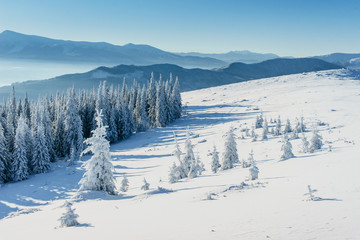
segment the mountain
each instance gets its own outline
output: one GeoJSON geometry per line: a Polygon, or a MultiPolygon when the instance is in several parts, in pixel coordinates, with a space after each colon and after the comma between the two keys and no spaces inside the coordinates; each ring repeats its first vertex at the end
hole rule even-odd
{"type": "Polygon", "coordinates": [[[207,57],[191,56],[182,56],[167,52],[148,45],[143,45],[129,44],[122,46],[114,45],[103,42],[85,42],[58,40],[37,36],[23,34],[7,30],[0,34],[0,58],[5,59],[20,59],[56,61],[83,63],[87,62],[96,63],[99,65],[111,63],[115,65],[122,64],[147,65],[167,63],[179,65],[185,67],[194,67],[211,68],[224,66],[228,64],[220,60],[207,57]]]}
{"type": "Polygon", "coordinates": [[[252,63],[256,63],[271,59],[279,58],[279,56],[275,54],[271,53],[264,53],[266,54],[257,53],[245,50],[243,51],[231,51],[227,53],[199,53],[195,52],[183,53],[178,53],[178,55],[185,56],[207,57],[214,58],[230,63],[237,62],[248,63],[248,64],[252,63]]]}
{"type": "MultiPolygon", "coordinates": [[[[116,85],[121,84],[124,78],[127,79],[127,84],[132,84],[134,78],[141,84],[148,83],[152,71],[157,79],[161,73],[163,79],[169,78],[170,73],[179,78],[181,90],[186,91],[200,89],[249,80],[290,74],[315,71],[342,68],[338,66],[319,59],[309,58],[303,58],[301,59],[274,59],[255,64],[233,63],[226,67],[212,70],[198,69],[187,69],[176,65],[168,64],[161,64],[145,66],[121,65],[112,68],[104,67],[100,67],[88,72],[76,74],[72,74],[64,75],[47,80],[35,81],[29,81],[13,84],[17,93],[23,96],[27,91],[29,96],[35,98],[41,95],[64,91],[68,88],[73,86],[79,89],[91,89],[98,86],[99,82],[105,80],[109,83],[116,85]]],[[[0,96],[7,96],[10,91],[10,86],[0,88],[0,96]]]]}
{"type": "Polygon", "coordinates": [[[360,68],[359,60],[360,58],[360,53],[356,54],[357,53],[333,53],[333,54],[318,56],[313,57],[319,59],[345,67],[352,68],[360,68]]]}

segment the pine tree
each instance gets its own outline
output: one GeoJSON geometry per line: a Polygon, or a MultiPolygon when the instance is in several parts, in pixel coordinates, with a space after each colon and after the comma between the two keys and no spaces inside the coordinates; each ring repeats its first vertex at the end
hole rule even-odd
{"type": "Polygon", "coordinates": [[[284,129],[284,134],[286,134],[292,132],[291,124],[289,119],[288,118],[285,126],[284,129]]]}
{"type": "Polygon", "coordinates": [[[59,105],[57,107],[56,113],[56,117],[54,129],[54,148],[55,152],[58,157],[65,157],[66,155],[66,145],[67,143],[63,140],[66,139],[65,134],[66,136],[64,119],[63,110],[59,103],[59,105]]]}
{"type": "Polygon", "coordinates": [[[250,180],[254,180],[258,179],[259,170],[254,161],[251,165],[251,167],[249,169],[250,176],[249,177],[250,180]]]}
{"type": "Polygon", "coordinates": [[[156,94],[156,107],[155,111],[156,117],[156,126],[159,127],[164,127],[166,124],[166,120],[167,114],[165,110],[165,93],[163,83],[160,81],[159,81],[156,94]]]}
{"type": "Polygon", "coordinates": [[[174,84],[171,96],[171,105],[173,108],[173,115],[174,119],[177,119],[181,117],[182,111],[182,103],[180,91],[180,86],[178,78],[176,76],[175,84],[174,84]]]}
{"type": "Polygon", "coordinates": [[[277,136],[281,135],[281,120],[279,115],[278,118],[276,122],[276,126],[274,131],[274,135],[277,136]]]}
{"type": "Polygon", "coordinates": [[[180,171],[180,167],[175,164],[175,161],[171,167],[170,166],[169,177],[169,182],[172,183],[178,182],[182,177],[181,176],[180,171]]]}
{"type": "Polygon", "coordinates": [[[69,227],[79,225],[78,220],[77,222],[78,215],[73,212],[75,211],[71,208],[72,204],[70,202],[66,201],[64,205],[65,205],[65,211],[62,216],[61,216],[59,220],[60,222],[60,226],[63,227],[69,227]]]}
{"type": "Polygon", "coordinates": [[[323,144],[321,138],[322,140],[322,138],[318,131],[317,130],[313,130],[311,139],[310,140],[310,150],[313,151],[318,150],[316,149],[321,149],[321,148],[323,144]]]}
{"type": "Polygon", "coordinates": [[[148,191],[146,190],[150,190],[149,189],[150,184],[147,182],[145,178],[143,180],[144,184],[142,185],[141,190],[148,191]]]}
{"type": "Polygon", "coordinates": [[[185,175],[187,178],[190,171],[192,165],[195,160],[195,156],[193,150],[193,146],[190,139],[190,130],[191,129],[187,128],[185,144],[185,151],[183,159],[183,163],[184,171],[186,175],[185,175]]]}
{"type": "Polygon", "coordinates": [[[33,152],[32,163],[31,161],[32,171],[35,173],[43,173],[47,172],[50,168],[50,156],[49,151],[47,146],[44,132],[44,128],[41,122],[39,122],[35,132],[33,134],[34,145],[32,146],[34,147],[33,152]]]}
{"type": "Polygon", "coordinates": [[[76,102],[76,98],[74,90],[74,88],[68,90],[68,97],[66,105],[65,114],[65,119],[64,123],[65,129],[65,154],[66,156],[70,155],[70,148],[72,145],[75,149],[76,154],[77,158],[78,158],[82,149],[83,142],[82,127],[82,123],[77,106],[76,102]]]}
{"type": "Polygon", "coordinates": [[[10,168],[11,157],[9,152],[6,146],[6,140],[4,135],[4,131],[1,122],[0,124],[0,184],[6,182],[8,178],[7,177],[9,168],[10,168]]]}
{"type": "Polygon", "coordinates": [[[237,145],[235,141],[235,136],[233,127],[230,127],[230,128],[226,135],[225,146],[225,151],[223,155],[223,161],[221,169],[224,170],[225,170],[233,168],[233,164],[239,162],[238,154],[237,149],[237,145]]]}
{"type": "Polygon", "coordinates": [[[205,169],[204,170],[204,165],[200,160],[199,156],[198,156],[194,159],[196,160],[192,162],[190,168],[188,175],[189,178],[194,178],[202,174],[202,173],[205,169]]]}
{"type": "Polygon", "coordinates": [[[283,144],[281,148],[282,154],[280,158],[282,160],[286,160],[295,156],[293,155],[292,150],[292,145],[289,141],[287,134],[285,134],[283,138],[283,144]]]}
{"type": "Polygon", "coordinates": [[[302,141],[302,146],[301,146],[303,154],[304,153],[308,153],[310,151],[309,144],[309,143],[306,137],[305,136],[304,132],[301,139],[302,141]]]}
{"type": "Polygon", "coordinates": [[[265,120],[262,127],[263,131],[262,132],[262,140],[264,140],[268,139],[268,123],[266,119],[265,120]]]}
{"type": "Polygon", "coordinates": [[[216,173],[221,166],[219,160],[218,151],[217,153],[216,147],[214,144],[213,149],[213,150],[211,154],[212,155],[211,168],[212,172],[215,173],[216,173]]]}
{"type": "Polygon", "coordinates": [[[306,131],[306,127],[304,123],[304,117],[301,117],[300,120],[296,118],[296,124],[295,129],[296,129],[298,133],[304,132],[306,131]]]}
{"type": "Polygon", "coordinates": [[[148,89],[147,98],[147,103],[148,115],[151,122],[152,126],[155,126],[156,122],[156,93],[156,84],[154,79],[154,75],[152,72],[150,82],[148,89]]]}
{"type": "Polygon", "coordinates": [[[129,187],[129,182],[126,176],[124,175],[123,179],[122,180],[120,190],[123,192],[127,192],[129,187]]]}
{"type": "Polygon", "coordinates": [[[111,162],[110,149],[110,145],[108,140],[106,140],[106,130],[107,126],[104,126],[102,120],[103,115],[101,109],[99,113],[99,111],[97,111],[96,123],[97,121],[97,128],[92,131],[92,137],[85,140],[85,143],[89,145],[83,152],[82,154],[85,154],[91,151],[94,155],[84,164],[86,171],[79,183],[81,185],[79,190],[89,190],[104,191],[110,194],[115,194],[115,180],[112,172],[113,166],[111,162]]]}
{"type": "Polygon", "coordinates": [[[30,131],[27,125],[25,117],[21,115],[18,121],[16,132],[14,145],[14,149],[12,165],[12,180],[15,181],[20,181],[25,179],[28,178],[29,174],[29,168],[28,170],[29,161],[27,153],[26,139],[26,135],[30,131]]]}

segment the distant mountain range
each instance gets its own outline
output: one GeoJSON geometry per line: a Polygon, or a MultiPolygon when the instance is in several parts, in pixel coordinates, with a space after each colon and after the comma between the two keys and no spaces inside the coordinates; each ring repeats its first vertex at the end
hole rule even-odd
{"type": "Polygon", "coordinates": [[[353,69],[360,69],[360,53],[356,54],[350,53],[334,53],[332,54],[320,56],[316,56],[313,58],[316,58],[332,63],[345,67],[353,69]]]}
{"type": "Polygon", "coordinates": [[[261,54],[263,53],[257,53],[245,50],[243,51],[231,51],[227,53],[216,53],[210,54],[193,52],[185,53],[177,53],[178,55],[185,56],[189,56],[204,57],[213,58],[226,62],[230,63],[237,62],[248,63],[248,64],[252,63],[256,63],[271,59],[279,58],[279,56],[275,54],[271,53],[261,54]]]}
{"type": "MultiPolygon", "coordinates": [[[[212,70],[200,69],[187,69],[176,65],[168,64],[161,64],[146,66],[120,65],[112,68],[104,67],[100,67],[86,73],[72,74],[65,75],[46,80],[30,81],[13,84],[17,93],[23,96],[27,91],[30,97],[35,98],[40,95],[53,94],[57,91],[62,92],[68,88],[73,86],[78,89],[91,89],[98,86],[99,82],[105,80],[110,84],[116,85],[121,84],[124,78],[127,80],[127,84],[132,84],[134,78],[141,84],[148,83],[152,71],[156,78],[161,74],[163,79],[167,79],[171,73],[175,76],[179,76],[181,91],[187,91],[239,82],[249,80],[298,73],[306,72],[341,68],[340,66],[326,62],[322,60],[313,58],[283,59],[278,58],[254,64],[233,63],[225,67],[212,70]]],[[[0,97],[8,96],[10,90],[10,86],[0,88],[0,97]]]]}
{"type": "Polygon", "coordinates": [[[20,59],[56,61],[77,62],[86,62],[97,63],[99,66],[103,64],[113,63],[114,65],[123,64],[146,65],[167,63],[179,65],[185,67],[189,67],[212,68],[225,66],[227,63],[223,61],[209,57],[189,56],[182,56],[172,53],[164,51],[148,45],[141,45],[129,44],[122,46],[114,45],[103,42],[93,43],[95,42],[83,42],[58,40],[37,36],[23,34],[7,30],[0,34],[0,58],[5,59],[20,59]]]}

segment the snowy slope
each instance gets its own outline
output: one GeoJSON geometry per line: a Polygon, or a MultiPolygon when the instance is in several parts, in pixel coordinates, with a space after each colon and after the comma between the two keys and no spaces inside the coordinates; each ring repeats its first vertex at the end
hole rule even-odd
{"type": "MultiPolygon", "coordinates": [[[[54,163],[52,173],[37,175],[25,181],[3,185],[0,189],[0,238],[9,239],[72,239],[76,238],[87,239],[109,238],[124,239],[358,239],[360,235],[360,183],[357,176],[360,166],[360,126],[360,80],[346,70],[332,70],[263,79],[183,93],[182,97],[188,114],[168,127],[137,134],[126,140],[111,147],[118,187],[124,173],[129,178],[130,188],[128,192],[119,196],[111,196],[96,192],[76,194],[77,184],[83,173],[81,163],[69,168],[62,162],[54,163]],[[299,153],[300,139],[291,141],[295,158],[279,162],[281,145],[280,138],[269,135],[269,140],[252,142],[249,138],[237,140],[240,159],[246,159],[252,148],[260,170],[259,181],[247,181],[245,187],[240,185],[248,175],[248,170],[240,167],[214,174],[210,172],[210,151],[215,143],[221,156],[223,149],[223,136],[232,124],[238,137],[242,135],[240,129],[253,124],[256,116],[261,111],[268,120],[280,115],[284,123],[287,117],[293,122],[296,117],[303,116],[309,130],[319,121],[325,122],[325,126],[317,126],[325,144],[322,150],[309,154],[299,153]],[[172,184],[167,183],[168,169],[176,159],[171,154],[175,147],[172,134],[175,130],[182,148],[185,138],[185,130],[188,125],[196,138],[192,139],[195,149],[207,169],[201,177],[172,184]],[[65,200],[75,198],[73,206],[79,216],[80,227],[58,228],[65,200]],[[308,184],[318,190],[315,195],[321,197],[321,201],[305,201],[308,184]],[[150,184],[150,192],[140,190],[144,176],[150,184]],[[156,191],[158,185],[170,191],[156,191]],[[211,193],[213,200],[206,200],[211,193]],[[328,151],[330,144],[333,151],[328,151]]],[[[311,133],[307,131],[306,136],[310,137],[311,133]]]]}

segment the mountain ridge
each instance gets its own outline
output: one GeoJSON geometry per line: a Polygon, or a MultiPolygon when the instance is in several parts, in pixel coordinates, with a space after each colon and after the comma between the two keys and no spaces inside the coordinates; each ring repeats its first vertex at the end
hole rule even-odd
{"type": "MultiPolygon", "coordinates": [[[[117,85],[122,83],[124,78],[127,79],[127,84],[131,85],[134,78],[140,84],[144,84],[148,82],[152,73],[158,78],[161,74],[163,79],[169,78],[170,72],[174,77],[178,76],[182,92],[187,91],[217,86],[227,84],[256,79],[299,73],[333,69],[338,69],[342,67],[324,61],[319,59],[309,58],[302,59],[274,59],[255,64],[233,63],[225,67],[211,70],[195,68],[191,69],[185,68],[172,64],[158,64],[145,66],[125,65],[124,64],[113,67],[99,67],[84,73],[68,74],[45,80],[27,81],[13,84],[17,93],[24,95],[27,91],[29,96],[35,98],[41,95],[64,91],[68,88],[73,86],[77,89],[91,89],[97,87],[100,81],[106,80],[109,84],[117,85]]],[[[6,97],[10,92],[10,86],[0,87],[0,96],[6,97]]]]}

